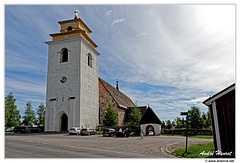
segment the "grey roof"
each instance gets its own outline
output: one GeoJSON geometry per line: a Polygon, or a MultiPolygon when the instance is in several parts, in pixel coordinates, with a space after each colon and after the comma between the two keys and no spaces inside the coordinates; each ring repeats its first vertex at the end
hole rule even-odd
{"type": "Polygon", "coordinates": [[[119,107],[127,109],[129,107],[134,107],[134,104],[130,98],[120,91],[118,90],[110,84],[104,80],[100,78],[99,77],[99,82],[101,82],[106,89],[107,89],[109,93],[116,102],[117,103],[119,107]]]}

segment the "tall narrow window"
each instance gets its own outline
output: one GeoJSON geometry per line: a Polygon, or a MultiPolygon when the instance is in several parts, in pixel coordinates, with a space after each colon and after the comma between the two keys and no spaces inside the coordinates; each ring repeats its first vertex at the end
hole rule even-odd
{"type": "Polygon", "coordinates": [[[63,48],[61,51],[61,55],[60,62],[68,62],[68,49],[67,48],[63,48]]]}
{"type": "Polygon", "coordinates": [[[88,66],[92,67],[92,59],[93,61],[92,56],[89,52],[88,54],[88,66]]]}

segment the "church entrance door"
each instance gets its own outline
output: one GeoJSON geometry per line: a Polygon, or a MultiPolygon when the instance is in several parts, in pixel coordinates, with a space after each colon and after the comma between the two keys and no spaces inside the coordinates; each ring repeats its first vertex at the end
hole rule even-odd
{"type": "Polygon", "coordinates": [[[66,114],[64,113],[63,113],[60,119],[61,121],[61,131],[67,131],[68,129],[68,118],[66,114]]]}

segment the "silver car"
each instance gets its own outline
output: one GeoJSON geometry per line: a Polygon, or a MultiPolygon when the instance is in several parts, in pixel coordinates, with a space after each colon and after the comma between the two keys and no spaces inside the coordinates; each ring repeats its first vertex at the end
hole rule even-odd
{"type": "Polygon", "coordinates": [[[81,130],[80,127],[71,127],[69,131],[69,135],[76,134],[76,135],[80,135],[81,130]]]}
{"type": "Polygon", "coordinates": [[[95,135],[96,133],[94,129],[84,128],[82,129],[81,130],[81,135],[89,135],[87,136],[91,135],[95,135]]]}

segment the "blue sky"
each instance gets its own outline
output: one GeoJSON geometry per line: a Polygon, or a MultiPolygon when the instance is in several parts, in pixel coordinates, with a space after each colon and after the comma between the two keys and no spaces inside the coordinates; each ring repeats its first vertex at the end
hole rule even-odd
{"type": "Polygon", "coordinates": [[[49,34],[59,32],[60,28],[58,21],[73,19],[74,15],[73,10],[79,10],[79,16],[88,26],[93,32],[90,36],[99,47],[96,49],[100,52],[99,61],[99,76],[114,86],[118,78],[120,90],[130,97],[131,99],[139,105],[150,105],[161,120],[172,120],[179,115],[181,111],[187,111],[192,106],[198,106],[204,113],[208,109],[201,103],[210,96],[227,87],[235,82],[235,5],[157,5],[5,5],[5,41],[5,96],[11,91],[17,99],[18,108],[23,115],[26,102],[31,101],[34,108],[38,108],[41,102],[45,105],[45,101],[47,66],[48,47],[44,42],[52,40],[49,34]]]}

